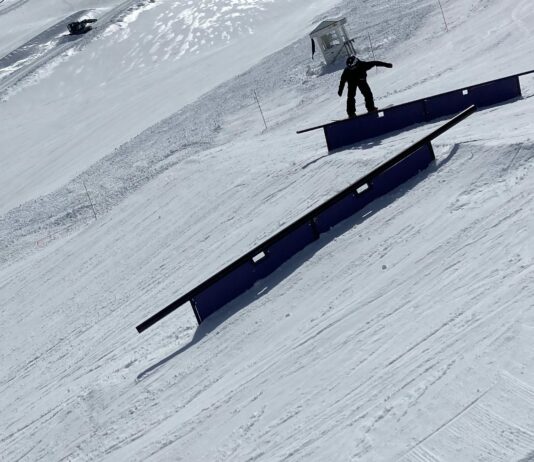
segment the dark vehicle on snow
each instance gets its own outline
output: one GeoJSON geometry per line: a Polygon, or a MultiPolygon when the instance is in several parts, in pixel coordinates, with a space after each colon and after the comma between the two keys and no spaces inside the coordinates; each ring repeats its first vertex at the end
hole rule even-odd
{"type": "Polygon", "coordinates": [[[71,35],[77,35],[84,34],[92,30],[92,26],[89,24],[91,24],[97,21],[96,19],[86,19],[84,20],[72,22],[67,25],[67,27],[71,35]]]}

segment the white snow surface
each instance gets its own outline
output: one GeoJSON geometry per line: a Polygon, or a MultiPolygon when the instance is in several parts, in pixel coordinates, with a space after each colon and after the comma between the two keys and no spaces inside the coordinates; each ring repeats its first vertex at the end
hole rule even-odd
{"type": "Polygon", "coordinates": [[[345,100],[336,95],[342,65],[327,67],[312,59],[308,33],[324,18],[345,16],[361,58],[391,61],[395,67],[368,73],[379,108],[534,68],[534,11],[531,0],[441,0],[448,29],[436,0],[234,0],[78,1],[5,0],[0,3],[0,58],[31,42],[35,48],[25,53],[33,68],[22,63],[0,82],[0,330],[0,461],[534,461],[534,74],[520,78],[524,98],[480,111],[434,141],[437,162],[422,174],[342,223],[198,327],[190,309],[183,307],[139,336],[135,326],[279,230],[440,125],[434,122],[328,155],[321,131],[295,135],[297,129],[343,117],[345,100]],[[83,10],[100,19],[95,30],[60,49],[50,40],[59,21],[83,10]],[[253,94],[260,98],[266,129],[253,94]]]}

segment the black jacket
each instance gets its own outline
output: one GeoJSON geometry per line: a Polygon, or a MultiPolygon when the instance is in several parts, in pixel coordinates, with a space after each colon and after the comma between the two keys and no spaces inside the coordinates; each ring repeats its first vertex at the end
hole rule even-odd
{"type": "Polygon", "coordinates": [[[365,61],[357,60],[353,66],[345,68],[341,76],[338,93],[341,95],[343,91],[345,84],[348,83],[349,90],[351,89],[355,89],[358,81],[365,81],[367,76],[367,71],[376,66],[382,67],[386,67],[391,68],[392,64],[379,61],[365,61]]]}

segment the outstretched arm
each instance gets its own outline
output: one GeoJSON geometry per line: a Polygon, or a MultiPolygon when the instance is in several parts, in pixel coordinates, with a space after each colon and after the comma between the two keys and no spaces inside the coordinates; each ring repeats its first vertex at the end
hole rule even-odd
{"type": "Polygon", "coordinates": [[[371,66],[368,67],[371,68],[375,66],[380,67],[384,67],[391,68],[394,66],[390,63],[378,61],[370,61],[367,63],[371,66]]]}

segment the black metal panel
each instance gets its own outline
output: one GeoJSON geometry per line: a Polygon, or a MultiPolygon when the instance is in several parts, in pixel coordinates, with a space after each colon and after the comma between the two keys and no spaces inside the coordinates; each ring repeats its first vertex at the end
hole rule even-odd
{"type": "Polygon", "coordinates": [[[435,159],[432,146],[428,143],[420,147],[410,155],[373,179],[371,186],[371,190],[374,198],[387,194],[423,170],[427,168],[430,163],[435,159]]]}
{"type": "Polygon", "coordinates": [[[521,89],[518,75],[483,84],[478,85],[469,89],[473,99],[473,104],[476,104],[478,108],[485,107],[500,103],[517,98],[521,95],[521,89]]]}
{"type": "Polygon", "coordinates": [[[436,119],[456,113],[463,110],[473,104],[471,95],[467,89],[462,89],[435,96],[424,100],[427,116],[427,121],[431,121],[436,119]]]}
{"type": "Polygon", "coordinates": [[[332,204],[326,209],[317,214],[315,221],[317,228],[320,233],[326,232],[336,225],[354,214],[358,211],[362,209],[372,201],[373,197],[368,192],[360,194],[357,194],[355,187],[354,190],[347,192],[347,194],[336,202],[332,204]]]}
{"type": "Polygon", "coordinates": [[[211,314],[212,314],[227,303],[251,288],[256,281],[256,277],[254,273],[254,265],[252,261],[246,261],[206,287],[193,297],[193,301],[198,315],[202,321],[211,314]]]}
{"type": "Polygon", "coordinates": [[[262,252],[266,255],[255,263],[255,275],[258,280],[263,278],[270,274],[285,262],[291,258],[319,237],[312,222],[309,221],[304,223],[300,226],[271,244],[262,252]]]}
{"type": "Polygon", "coordinates": [[[383,114],[383,116],[378,118],[377,123],[380,127],[375,136],[381,135],[402,129],[415,124],[423,122],[426,120],[425,108],[423,102],[420,100],[396,106],[391,107],[378,112],[378,115],[383,114]]]}
{"type": "Polygon", "coordinates": [[[423,122],[426,120],[424,105],[422,101],[418,101],[400,106],[388,108],[378,112],[364,115],[333,124],[327,125],[324,128],[328,149],[330,151],[364,140],[402,129],[411,125],[423,122]]]}

